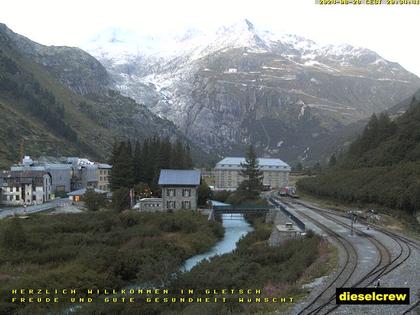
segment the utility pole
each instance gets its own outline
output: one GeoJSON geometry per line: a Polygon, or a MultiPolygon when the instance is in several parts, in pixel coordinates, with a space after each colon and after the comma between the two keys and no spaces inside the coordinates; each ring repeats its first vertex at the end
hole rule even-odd
{"type": "Polygon", "coordinates": [[[353,229],[354,219],[354,215],[353,211],[350,211],[349,215],[350,213],[351,227],[351,234],[353,237],[353,229]]]}
{"type": "Polygon", "coordinates": [[[130,208],[133,208],[134,204],[134,192],[132,187],[129,192],[130,202],[130,208]]]}

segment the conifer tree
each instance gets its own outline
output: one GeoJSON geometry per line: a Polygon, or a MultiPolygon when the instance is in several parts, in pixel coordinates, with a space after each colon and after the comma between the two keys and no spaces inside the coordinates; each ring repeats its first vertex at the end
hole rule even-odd
{"type": "Polygon", "coordinates": [[[150,159],[149,144],[149,140],[146,138],[143,142],[142,148],[140,161],[139,163],[141,171],[141,182],[148,183],[150,183],[150,179],[148,173],[150,169],[150,159]]]}
{"type": "Polygon", "coordinates": [[[184,149],[184,163],[183,168],[188,169],[192,168],[193,167],[193,163],[192,161],[190,149],[189,145],[186,145],[184,149]]]}
{"type": "Polygon", "coordinates": [[[111,189],[114,191],[123,187],[130,188],[134,185],[133,166],[133,162],[132,151],[130,142],[121,142],[118,149],[115,151],[118,156],[111,158],[114,162],[112,170],[111,179],[111,189]]]}
{"type": "Polygon", "coordinates": [[[138,184],[138,183],[142,182],[142,172],[141,157],[142,159],[141,150],[141,145],[139,141],[136,141],[133,157],[133,169],[134,175],[133,173],[134,179],[134,184],[138,184]]]}
{"type": "Polygon", "coordinates": [[[178,139],[175,144],[172,151],[173,163],[173,168],[176,169],[180,169],[184,168],[184,152],[182,142],[178,139]]]}
{"type": "Polygon", "coordinates": [[[332,155],[329,160],[329,165],[330,167],[334,167],[337,163],[337,159],[335,155],[336,154],[332,154],[332,155]]]}
{"type": "Polygon", "coordinates": [[[171,144],[168,138],[164,138],[166,139],[161,140],[159,145],[160,147],[160,151],[159,158],[158,163],[159,161],[159,169],[167,169],[171,167],[171,144]]]}
{"type": "Polygon", "coordinates": [[[259,166],[256,154],[254,147],[250,145],[246,154],[245,163],[241,163],[242,170],[241,170],[240,174],[244,179],[240,184],[238,188],[238,192],[246,199],[251,199],[249,200],[257,199],[259,195],[263,188],[263,184],[262,182],[263,178],[263,174],[259,166]]]}

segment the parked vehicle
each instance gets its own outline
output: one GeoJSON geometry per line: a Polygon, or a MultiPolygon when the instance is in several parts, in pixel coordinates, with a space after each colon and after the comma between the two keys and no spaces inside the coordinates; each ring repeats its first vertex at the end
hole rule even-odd
{"type": "Polygon", "coordinates": [[[296,193],[296,189],[295,187],[291,187],[287,186],[288,187],[281,188],[279,192],[279,195],[282,196],[287,196],[295,198],[299,198],[299,197],[296,193]]]}

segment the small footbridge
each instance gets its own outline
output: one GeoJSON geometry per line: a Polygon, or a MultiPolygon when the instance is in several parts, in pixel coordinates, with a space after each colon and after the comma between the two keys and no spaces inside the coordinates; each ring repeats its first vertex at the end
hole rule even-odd
{"type": "MultiPolygon", "coordinates": [[[[209,215],[209,220],[214,220],[218,215],[227,214],[239,214],[243,215],[248,214],[267,214],[268,211],[275,208],[273,205],[254,205],[250,204],[238,205],[227,204],[222,202],[212,200],[210,201],[211,207],[211,211],[209,215]]],[[[230,216],[233,218],[235,216],[230,216]]]]}

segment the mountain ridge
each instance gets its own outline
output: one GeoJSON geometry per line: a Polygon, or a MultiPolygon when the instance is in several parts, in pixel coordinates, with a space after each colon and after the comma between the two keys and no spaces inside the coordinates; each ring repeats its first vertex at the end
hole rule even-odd
{"type": "MultiPolygon", "coordinates": [[[[223,155],[241,152],[248,143],[255,142],[260,154],[280,156],[287,160],[302,159],[316,138],[335,132],[346,125],[368,117],[374,112],[379,112],[387,109],[413,94],[420,86],[420,79],[402,68],[398,63],[390,62],[368,49],[346,45],[319,45],[308,39],[294,35],[275,34],[260,29],[247,20],[220,29],[210,34],[192,30],[184,36],[146,38],[144,46],[140,44],[146,37],[137,38],[130,35],[119,40],[118,33],[112,35],[113,43],[108,43],[106,37],[83,47],[99,59],[109,72],[113,87],[122,93],[143,103],[155,113],[172,121],[193,140],[207,150],[214,150],[223,155]]],[[[308,156],[313,160],[319,159],[320,155],[308,156]]]]}

